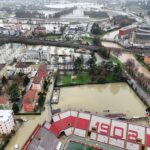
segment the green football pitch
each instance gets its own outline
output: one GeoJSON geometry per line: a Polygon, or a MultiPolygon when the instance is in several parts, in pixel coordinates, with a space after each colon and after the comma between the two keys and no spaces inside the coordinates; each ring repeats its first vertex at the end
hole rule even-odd
{"type": "Polygon", "coordinates": [[[68,146],[68,149],[66,150],[98,150],[98,149],[87,146],[83,145],[85,144],[81,144],[74,142],[70,142],[68,146]]]}

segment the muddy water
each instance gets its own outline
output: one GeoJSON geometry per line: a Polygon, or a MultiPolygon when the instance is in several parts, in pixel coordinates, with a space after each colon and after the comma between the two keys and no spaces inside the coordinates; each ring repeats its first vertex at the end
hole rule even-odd
{"type": "Polygon", "coordinates": [[[123,48],[121,46],[115,43],[111,42],[107,42],[103,41],[102,44],[104,47],[109,48],[123,48]]]}
{"type": "Polygon", "coordinates": [[[138,69],[138,72],[143,73],[145,76],[150,77],[150,72],[143,66],[137,61],[133,54],[126,53],[122,53],[118,58],[122,63],[126,63],[129,59],[134,61],[135,65],[138,69]]]}
{"type": "Polygon", "coordinates": [[[109,110],[113,113],[124,113],[128,115],[129,116],[144,116],[144,112],[146,107],[136,95],[129,87],[127,84],[123,83],[116,83],[114,84],[95,85],[75,86],[77,87],[62,88],[60,94],[60,100],[59,104],[55,105],[52,105],[53,109],[59,108],[64,109],[71,108],[76,109],[80,109],[88,111],[103,113],[104,110],[109,110]]]}

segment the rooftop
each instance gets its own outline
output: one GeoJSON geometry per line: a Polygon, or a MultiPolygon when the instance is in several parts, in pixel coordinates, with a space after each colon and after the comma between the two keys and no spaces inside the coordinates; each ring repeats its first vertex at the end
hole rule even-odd
{"type": "Polygon", "coordinates": [[[31,90],[27,91],[27,92],[24,97],[23,102],[24,103],[28,104],[32,103],[36,100],[38,99],[38,94],[37,90],[31,90]]]}
{"type": "Polygon", "coordinates": [[[16,66],[14,67],[19,68],[26,68],[30,66],[30,64],[28,63],[21,62],[17,62],[16,66]]]}
{"type": "Polygon", "coordinates": [[[37,133],[33,138],[31,142],[27,148],[27,150],[57,150],[59,145],[60,147],[61,145],[61,141],[60,143],[56,136],[49,131],[43,127],[41,127],[37,133]]]}
{"type": "Polygon", "coordinates": [[[4,122],[7,121],[10,116],[11,114],[12,116],[12,110],[0,110],[0,122],[4,122]]]}
{"type": "Polygon", "coordinates": [[[0,96],[0,104],[7,104],[9,100],[8,99],[8,98],[4,96],[0,96]]]}
{"type": "Polygon", "coordinates": [[[42,77],[40,76],[35,76],[33,79],[33,83],[36,84],[40,84],[42,80],[42,77]]]}

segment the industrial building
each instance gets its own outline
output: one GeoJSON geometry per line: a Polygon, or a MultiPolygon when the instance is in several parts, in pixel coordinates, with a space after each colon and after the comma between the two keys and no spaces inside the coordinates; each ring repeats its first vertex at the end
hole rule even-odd
{"type": "Polygon", "coordinates": [[[150,46],[150,25],[144,25],[146,24],[142,25],[141,25],[135,33],[133,34],[134,38],[134,42],[132,43],[139,44],[143,44],[145,46],[150,46]]]}
{"type": "Polygon", "coordinates": [[[136,31],[137,27],[137,25],[131,25],[124,27],[119,30],[119,37],[123,39],[123,38],[127,38],[128,37],[135,31],[136,31]]]}

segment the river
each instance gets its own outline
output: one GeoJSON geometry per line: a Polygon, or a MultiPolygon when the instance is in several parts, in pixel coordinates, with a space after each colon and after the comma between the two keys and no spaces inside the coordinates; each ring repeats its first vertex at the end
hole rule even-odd
{"type": "Polygon", "coordinates": [[[70,87],[61,88],[60,95],[60,99],[59,104],[56,104],[51,107],[54,109],[60,108],[63,110],[70,108],[75,109],[80,109],[88,111],[95,112],[103,113],[104,110],[109,110],[113,113],[124,113],[131,117],[134,116],[144,116],[144,114],[146,107],[129,86],[125,83],[114,83],[112,84],[92,85],[86,85],[82,86],[70,87]]]}

